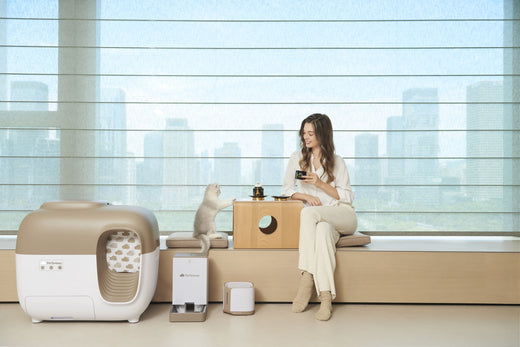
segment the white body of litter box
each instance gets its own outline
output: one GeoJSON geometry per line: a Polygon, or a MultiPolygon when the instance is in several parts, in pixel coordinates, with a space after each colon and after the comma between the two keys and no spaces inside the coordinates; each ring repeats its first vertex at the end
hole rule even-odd
{"type": "Polygon", "coordinates": [[[143,208],[127,206],[113,206],[103,202],[60,201],[44,203],[40,209],[27,215],[21,223],[17,239],[16,254],[16,269],[18,298],[22,308],[36,323],[45,320],[127,320],[131,322],[138,322],[140,316],[147,308],[155,292],[157,281],[159,257],[159,235],[157,222],[153,213],[143,208]]]}

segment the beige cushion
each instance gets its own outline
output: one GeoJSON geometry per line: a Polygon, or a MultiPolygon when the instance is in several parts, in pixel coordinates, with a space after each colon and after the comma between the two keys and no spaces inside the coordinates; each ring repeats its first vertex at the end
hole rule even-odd
{"type": "Polygon", "coordinates": [[[371,243],[371,239],[369,235],[367,235],[357,232],[353,234],[340,237],[336,245],[337,248],[353,246],[363,246],[368,244],[371,243]]]}
{"type": "MultiPolygon", "coordinates": [[[[197,239],[192,236],[192,232],[175,232],[170,234],[166,240],[167,247],[172,248],[201,248],[200,240],[197,239]]],[[[220,232],[216,234],[219,234],[222,238],[212,239],[210,243],[212,248],[228,248],[228,234],[220,232]]]]}

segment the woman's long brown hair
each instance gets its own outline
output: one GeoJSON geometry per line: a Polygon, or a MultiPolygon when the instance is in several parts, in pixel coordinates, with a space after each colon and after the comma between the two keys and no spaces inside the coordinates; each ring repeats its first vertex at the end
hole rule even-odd
{"type": "Polygon", "coordinates": [[[308,123],[313,125],[315,134],[320,144],[321,154],[322,155],[320,161],[325,173],[327,174],[327,183],[332,182],[335,178],[333,173],[335,162],[335,149],[333,139],[333,134],[332,123],[327,115],[317,113],[309,116],[302,121],[299,133],[302,158],[299,163],[300,167],[305,171],[312,169],[311,161],[312,151],[306,147],[303,135],[304,135],[304,126],[308,123]]]}

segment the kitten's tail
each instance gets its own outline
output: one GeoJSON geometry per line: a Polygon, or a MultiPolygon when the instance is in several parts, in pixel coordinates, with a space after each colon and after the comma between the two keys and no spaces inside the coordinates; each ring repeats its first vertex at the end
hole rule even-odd
{"type": "Polygon", "coordinates": [[[205,234],[200,234],[195,237],[200,240],[201,246],[201,252],[199,252],[207,255],[210,247],[210,238],[205,234]]]}

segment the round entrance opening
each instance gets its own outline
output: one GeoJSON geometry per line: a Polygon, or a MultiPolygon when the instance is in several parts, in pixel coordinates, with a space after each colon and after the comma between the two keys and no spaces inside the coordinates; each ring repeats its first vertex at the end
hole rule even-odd
{"type": "Polygon", "coordinates": [[[267,215],[261,218],[258,225],[261,232],[268,235],[273,233],[276,231],[277,227],[278,224],[276,218],[272,217],[274,216],[267,215]]]}

